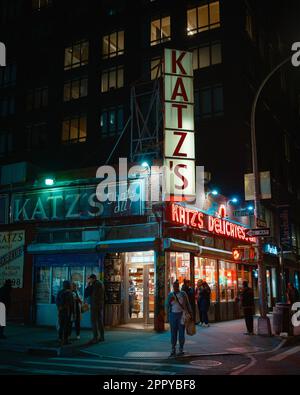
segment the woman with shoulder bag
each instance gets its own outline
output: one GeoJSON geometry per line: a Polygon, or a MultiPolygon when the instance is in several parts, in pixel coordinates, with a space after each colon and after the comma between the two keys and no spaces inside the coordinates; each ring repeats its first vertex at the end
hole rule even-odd
{"type": "Polygon", "coordinates": [[[167,299],[167,307],[169,316],[169,320],[171,332],[171,338],[172,350],[170,356],[171,357],[177,356],[176,355],[176,350],[177,338],[179,334],[179,352],[177,355],[183,355],[184,353],[183,349],[185,341],[185,324],[191,319],[192,315],[192,310],[188,298],[187,294],[183,291],[179,291],[179,283],[177,279],[173,285],[173,292],[170,292],[167,299]]]}

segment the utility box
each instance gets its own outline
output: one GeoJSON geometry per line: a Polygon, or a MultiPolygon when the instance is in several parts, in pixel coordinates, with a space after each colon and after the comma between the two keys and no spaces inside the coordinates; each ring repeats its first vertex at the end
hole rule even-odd
{"type": "Polygon", "coordinates": [[[275,307],[273,309],[273,329],[274,333],[278,335],[283,332],[290,334],[288,335],[293,335],[293,330],[291,322],[291,306],[290,304],[282,303],[276,303],[275,307]]]}

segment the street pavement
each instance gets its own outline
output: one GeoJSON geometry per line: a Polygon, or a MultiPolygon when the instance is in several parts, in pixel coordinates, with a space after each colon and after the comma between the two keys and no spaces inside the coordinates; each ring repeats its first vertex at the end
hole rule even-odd
{"type": "Polygon", "coordinates": [[[300,374],[300,343],[288,345],[286,341],[277,336],[268,337],[244,335],[245,328],[243,320],[236,320],[226,322],[214,323],[208,328],[197,327],[197,334],[193,336],[186,336],[185,357],[168,358],[170,351],[170,332],[157,333],[150,330],[146,331],[118,328],[106,331],[105,341],[94,345],[86,345],[91,337],[91,332],[83,329],[80,341],[73,341],[72,346],[67,346],[62,349],[58,347],[56,330],[52,328],[31,327],[20,325],[10,325],[6,328],[7,340],[0,340],[0,375],[10,375],[14,374],[29,375],[35,374],[52,375],[100,375],[112,374],[129,375],[144,375],[151,374],[160,375],[246,375],[275,374],[300,374]]]}

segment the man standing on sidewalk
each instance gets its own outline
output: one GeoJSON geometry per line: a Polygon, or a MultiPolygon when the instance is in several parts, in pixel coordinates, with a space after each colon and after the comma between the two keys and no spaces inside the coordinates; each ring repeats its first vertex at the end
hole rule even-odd
{"type": "Polygon", "coordinates": [[[241,304],[243,309],[245,321],[248,333],[247,331],[244,335],[253,335],[253,317],[255,308],[254,299],[254,295],[253,290],[249,287],[248,286],[248,282],[244,280],[243,284],[243,288],[241,292],[241,304]]]}
{"type": "Polygon", "coordinates": [[[104,341],[104,324],[103,320],[104,304],[104,285],[101,281],[97,280],[96,274],[91,274],[89,278],[89,284],[85,291],[85,298],[90,298],[91,314],[91,319],[93,334],[93,338],[91,343],[96,343],[104,341]]]}
{"type": "MultiPolygon", "coordinates": [[[[11,299],[12,283],[10,279],[6,280],[4,286],[3,285],[0,289],[0,302],[4,304],[5,306],[6,312],[6,316],[7,314],[11,303],[11,299]]],[[[6,339],[6,337],[4,334],[4,326],[0,326],[0,339],[6,339]]]]}

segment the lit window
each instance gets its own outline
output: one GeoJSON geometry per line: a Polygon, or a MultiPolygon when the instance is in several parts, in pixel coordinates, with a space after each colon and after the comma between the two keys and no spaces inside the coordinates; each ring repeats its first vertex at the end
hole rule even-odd
{"type": "Polygon", "coordinates": [[[88,81],[86,77],[83,78],[77,79],[75,79],[70,81],[66,81],[64,85],[64,101],[69,101],[77,99],[83,97],[87,96],[87,91],[88,81]]]}
{"type": "Polygon", "coordinates": [[[88,41],[82,41],[80,42],[74,43],[70,46],[66,48],[65,47],[64,69],[66,70],[75,68],[83,66],[87,64],[88,64],[89,50],[88,41]]]}
{"type": "Polygon", "coordinates": [[[161,58],[156,58],[151,60],[151,66],[150,64],[151,70],[151,80],[153,80],[161,77],[162,71],[162,67],[161,58]]]}
{"type": "Polygon", "coordinates": [[[120,32],[115,32],[110,34],[103,37],[102,48],[102,57],[105,58],[109,58],[121,55],[125,54],[124,53],[124,31],[118,31],[120,32]]]}
{"type": "Polygon", "coordinates": [[[211,291],[211,301],[216,303],[217,299],[217,261],[213,259],[203,258],[195,258],[195,285],[196,287],[199,280],[203,280],[207,282],[210,287],[211,291]]]}
{"type": "Polygon", "coordinates": [[[106,70],[105,69],[102,73],[101,82],[101,92],[107,92],[111,90],[120,88],[124,86],[124,70],[123,66],[119,66],[106,70]]]}
{"type": "Polygon", "coordinates": [[[214,2],[209,2],[206,4],[196,8],[191,9],[187,11],[187,34],[191,35],[212,29],[220,27],[220,17],[219,0],[214,2]]]}
{"type": "Polygon", "coordinates": [[[75,143],[84,142],[86,141],[87,133],[86,121],[86,117],[82,116],[78,116],[72,118],[66,119],[63,121],[62,132],[62,139],[63,143],[75,143]]]}
{"type": "Polygon", "coordinates": [[[101,112],[100,119],[100,127],[101,135],[104,136],[112,136],[120,134],[122,132],[124,125],[124,113],[123,106],[119,106],[107,109],[103,109],[101,112]]]}
{"type": "Polygon", "coordinates": [[[215,42],[217,43],[208,44],[200,47],[193,50],[193,69],[199,69],[207,67],[213,65],[218,64],[222,62],[221,45],[219,42],[215,42]]]}
{"type": "Polygon", "coordinates": [[[150,40],[151,46],[153,46],[171,40],[171,31],[170,16],[158,19],[151,21],[151,36],[150,40]]]}

